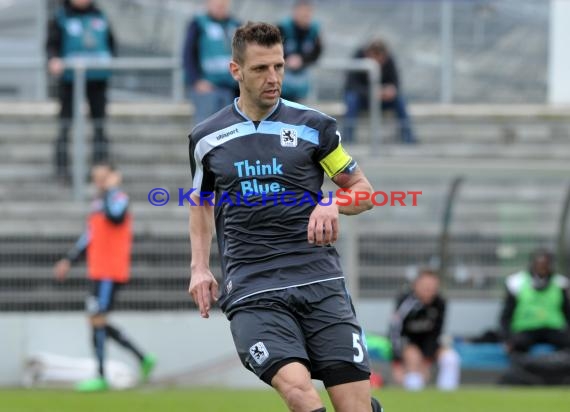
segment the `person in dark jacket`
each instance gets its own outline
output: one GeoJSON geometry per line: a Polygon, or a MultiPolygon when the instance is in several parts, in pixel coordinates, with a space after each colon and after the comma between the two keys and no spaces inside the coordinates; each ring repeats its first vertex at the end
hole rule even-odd
{"type": "MultiPolygon", "coordinates": [[[[67,148],[73,108],[73,74],[71,70],[64,68],[64,59],[77,58],[109,59],[116,54],[116,43],[108,18],[95,4],[92,0],[65,0],[48,24],[47,45],[48,72],[59,79],[60,123],[59,134],[55,144],[55,164],[56,174],[59,180],[67,182],[69,178],[68,163],[68,152],[67,148]]],[[[87,70],[86,75],[86,93],[94,128],[93,139],[93,163],[108,160],[108,142],[104,129],[104,123],[106,116],[107,91],[110,74],[109,70],[87,70]]]]}
{"type": "Polygon", "coordinates": [[[314,9],[311,0],[297,0],[294,6],[292,16],[280,22],[278,27],[284,40],[284,55],[286,64],[281,96],[287,100],[298,101],[306,98],[310,90],[310,80],[308,68],[317,61],[321,54],[322,50],[322,44],[319,24],[313,20],[314,9]]]}
{"type": "Polygon", "coordinates": [[[229,64],[231,60],[231,45],[233,34],[240,25],[239,21],[230,15],[231,0],[207,0],[206,5],[207,9],[206,13],[195,16],[189,24],[186,34],[183,53],[183,65],[188,95],[194,106],[194,123],[197,124],[222,108],[232,103],[239,91],[238,84],[231,76],[229,69],[229,64]]]}
{"type": "MultiPolygon", "coordinates": [[[[397,68],[394,59],[385,43],[381,40],[374,40],[354,54],[354,58],[370,58],[376,61],[381,69],[381,86],[377,99],[381,101],[382,110],[394,110],[398,119],[401,139],[402,143],[416,143],[412,128],[411,121],[407,111],[406,104],[401,89],[401,84],[397,68]]],[[[348,74],[345,87],[345,99],[346,109],[343,139],[347,142],[352,142],[354,138],[355,128],[359,114],[369,106],[369,81],[367,72],[353,71],[348,74]]]]}
{"type": "Polygon", "coordinates": [[[506,281],[506,293],[500,321],[501,325],[502,336],[509,352],[527,352],[533,344],[544,343],[551,344],[557,349],[570,349],[570,302],[568,294],[569,286],[568,278],[554,272],[554,256],[549,251],[540,249],[532,253],[529,268],[509,276],[506,281]]]}
{"type": "Polygon", "coordinates": [[[392,371],[393,377],[396,383],[403,386],[407,389],[414,390],[422,389],[429,378],[431,365],[440,356],[440,342],[445,316],[446,302],[439,292],[440,282],[436,273],[430,270],[424,269],[419,273],[412,286],[412,290],[402,295],[397,299],[396,308],[391,318],[389,332],[389,337],[391,341],[394,361],[392,371]]]}

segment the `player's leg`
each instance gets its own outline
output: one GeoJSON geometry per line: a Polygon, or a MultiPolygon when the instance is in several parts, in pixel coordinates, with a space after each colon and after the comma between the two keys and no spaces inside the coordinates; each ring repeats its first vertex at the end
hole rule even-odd
{"type": "Polygon", "coordinates": [[[90,108],[90,112],[93,123],[93,146],[92,161],[94,165],[98,162],[107,160],[109,151],[109,143],[105,134],[106,105],[107,103],[107,81],[103,80],[97,81],[87,81],[87,97],[90,108]]]}
{"type": "Polygon", "coordinates": [[[537,338],[533,332],[534,331],[522,331],[511,335],[508,340],[508,345],[511,352],[515,352],[522,353],[527,352],[530,348],[533,345],[537,342],[537,338]]]}
{"type": "Polygon", "coordinates": [[[298,323],[284,304],[257,300],[255,304],[250,304],[235,311],[229,315],[232,335],[240,359],[245,367],[253,372],[263,381],[269,385],[273,386],[284,400],[290,410],[303,412],[312,411],[319,411],[323,406],[322,402],[311,381],[308,358],[304,345],[304,339],[298,323]]]}
{"type": "Polygon", "coordinates": [[[392,362],[391,369],[391,371],[392,379],[395,384],[400,386],[403,385],[403,382],[405,374],[405,370],[401,360],[399,360],[392,362]]]}
{"type": "Polygon", "coordinates": [[[368,412],[379,409],[378,401],[372,400],[370,390],[370,375],[369,360],[364,337],[355,315],[353,307],[342,280],[333,280],[297,288],[294,299],[298,317],[306,339],[306,345],[313,371],[313,377],[322,380],[328,392],[336,412],[368,412]]]}
{"type": "MultiPolygon", "coordinates": [[[[136,357],[139,362],[140,366],[142,380],[146,381],[156,364],[156,357],[151,354],[146,354],[135,345],[120,329],[115,326],[110,324],[106,318],[102,324],[104,326],[106,333],[106,337],[110,338],[129,351],[136,357]]],[[[113,308],[117,295],[121,288],[122,284],[120,283],[113,283],[113,286],[110,298],[107,302],[101,302],[106,305],[105,308],[105,313],[109,313],[113,308]]]]}
{"type": "Polygon", "coordinates": [[[92,330],[92,342],[97,363],[97,367],[98,377],[80,382],[76,388],[80,391],[88,392],[105,390],[109,387],[105,377],[105,345],[107,336],[106,325],[106,315],[112,303],[114,292],[113,293],[114,283],[110,280],[93,281],[93,289],[92,293],[87,299],[86,304],[86,308],[89,315],[89,320],[92,330]]]}
{"type": "Polygon", "coordinates": [[[311,381],[311,375],[305,364],[300,362],[290,362],[279,368],[271,380],[271,385],[276,389],[287,405],[290,411],[324,411],[320,397],[313,385],[311,381]]]}
{"type": "Polygon", "coordinates": [[[410,390],[420,390],[424,388],[426,383],[426,367],[424,361],[424,357],[419,346],[414,343],[410,343],[405,345],[402,352],[402,361],[404,372],[403,380],[402,383],[405,389],[410,390]]]}
{"type": "Polygon", "coordinates": [[[144,353],[118,328],[106,322],[106,328],[107,336],[132,353],[136,357],[139,362],[140,366],[142,380],[146,381],[155,367],[157,361],[155,355],[148,353],[144,353]]]}
{"type": "Polygon", "coordinates": [[[561,350],[570,348],[570,330],[566,329],[554,329],[547,328],[536,331],[536,335],[539,335],[542,343],[550,344],[556,347],[557,350],[561,350]]]}
{"type": "Polygon", "coordinates": [[[61,81],[59,88],[60,111],[59,114],[59,132],[54,147],[54,160],[56,176],[63,182],[65,182],[69,176],[68,163],[68,142],[71,125],[73,98],[73,89],[71,83],[61,81]]]}
{"type": "Polygon", "coordinates": [[[219,109],[217,105],[217,96],[214,91],[206,92],[198,92],[194,90],[189,91],[189,96],[193,104],[194,110],[194,115],[193,117],[194,125],[204,120],[208,117],[213,114],[219,109]]]}
{"type": "Polygon", "coordinates": [[[358,122],[358,118],[359,114],[363,108],[362,100],[358,93],[354,91],[346,91],[344,98],[345,102],[346,110],[343,122],[343,132],[342,136],[343,142],[347,143],[351,143],[355,140],[356,128],[358,122]]]}
{"type": "Polygon", "coordinates": [[[105,360],[105,345],[107,336],[106,327],[106,316],[103,314],[95,314],[89,317],[92,333],[92,340],[95,353],[97,361],[98,373],[100,378],[103,379],[105,378],[104,364],[105,360]]]}
{"type": "Polygon", "coordinates": [[[338,373],[338,376],[330,375],[328,382],[325,377],[324,383],[332,403],[336,412],[368,412],[373,411],[372,406],[370,390],[370,379],[366,376],[361,371],[350,364],[337,364],[337,367],[330,370],[332,374],[338,373]],[[336,384],[335,380],[339,380],[343,381],[350,380],[349,382],[336,384]]]}

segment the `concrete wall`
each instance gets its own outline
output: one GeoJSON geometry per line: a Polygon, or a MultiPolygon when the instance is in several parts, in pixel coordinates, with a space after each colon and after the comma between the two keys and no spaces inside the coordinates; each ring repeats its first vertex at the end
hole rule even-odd
{"type": "MultiPolygon", "coordinates": [[[[209,320],[202,319],[194,312],[182,313],[178,312],[138,313],[123,312],[112,314],[112,320],[145,349],[154,352],[158,357],[159,361],[154,378],[158,383],[169,383],[174,378],[187,384],[244,387],[264,387],[254,375],[242,368],[235,352],[227,320],[220,312],[214,312],[209,320]]],[[[1,313],[0,318],[0,386],[13,386],[21,384],[24,362],[30,354],[45,352],[75,357],[90,357],[92,353],[90,343],[90,331],[82,313],[1,313]]],[[[476,300],[456,300],[450,302],[446,330],[454,334],[475,334],[496,325],[500,302],[476,300]]],[[[357,307],[360,320],[368,333],[385,333],[388,319],[393,303],[387,300],[362,300],[357,307]]],[[[122,361],[136,367],[134,360],[112,343],[109,347],[110,358],[122,361]]]]}

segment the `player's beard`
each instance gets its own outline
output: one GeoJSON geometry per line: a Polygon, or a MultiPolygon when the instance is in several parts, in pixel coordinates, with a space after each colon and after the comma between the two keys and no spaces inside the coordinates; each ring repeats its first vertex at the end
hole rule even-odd
{"type": "Polygon", "coordinates": [[[265,95],[264,96],[264,92],[262,92],[253,96],[252,95],[253,100],[258,108],[265,111],[265,110],[269,110],[275,106],[280,97],[280,91],[278,91],[275,97],[269,97],[265,95]]]}
{"type": "Polygon", "coordinates": [[[241,87],[243,87],[239,95],[246,95],[248,101],[262,111],[268,111],[273,108],[280,98],[281,92],[281,84],[277,84],[273,89],[277,89],[276,96],[274,97],[269,97],[268,95],[264,95],[264,93],[267,89],[267,87],[261,90],[248,86],[242,77],[241,87]]]}

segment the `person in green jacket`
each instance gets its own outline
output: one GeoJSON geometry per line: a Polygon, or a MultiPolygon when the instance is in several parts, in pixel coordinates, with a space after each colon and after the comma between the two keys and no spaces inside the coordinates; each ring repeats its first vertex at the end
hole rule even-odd
{"type": "Polygon", "coordinates": [[[568,294],[569,281],[567,277],[554,273],[554,255],[547,250],[539,249],[532,253],[529,268],[509,276],[506,280],[506,295],[501,316],[501,327],[504,341],[509,352],[526,352],[534,345],[540,343],[552,344],[557,349],[570,349],[570,302],[568,294]]]}

